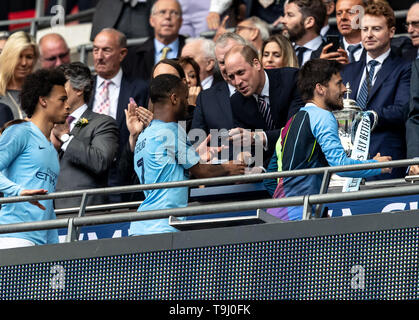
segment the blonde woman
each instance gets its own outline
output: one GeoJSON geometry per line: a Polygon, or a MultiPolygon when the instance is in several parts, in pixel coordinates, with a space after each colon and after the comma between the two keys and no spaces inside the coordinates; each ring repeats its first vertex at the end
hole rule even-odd
{"type": "MultiPolygon", "coordinates": [[[[11,35],[6,42],[6,43],[0,56],[0,114],[7,114],[7,109],[8,107],[13,115],[13,119],[22,119],[27,116],[20,106],[20,93],[25,79],[33,70],[39,56],[39,52],[34,38],[26,32],[20,31],[11,35]]],[[[11,119],[4,119],[0,118],[0,123],[3,123],[11,119]]]]}
{"type": "Polygon", "coordinates": [[[269,37],[269,39],[265,41],[262,47],[262,64],[265,69],[279,68],[284,67],[292,67],[299,68],[297,57],[290,41],[284,36],[279,34],[276,34],[269,37]]]}

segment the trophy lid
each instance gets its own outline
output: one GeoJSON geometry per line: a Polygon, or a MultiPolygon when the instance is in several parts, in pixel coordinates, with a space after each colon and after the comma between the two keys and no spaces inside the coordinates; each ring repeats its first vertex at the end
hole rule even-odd
{"type": "Polygon", "coordinates": [[[357,105],[355,100],[349,98],[349,96],[352,91],[351,92],[349,81],[346,85],[347,90],[346,95],[346,96],[343,100],[343,104],[344,108],[342,111],[348,110],[349,111],[362,111],[362,109],[357,105]]]}

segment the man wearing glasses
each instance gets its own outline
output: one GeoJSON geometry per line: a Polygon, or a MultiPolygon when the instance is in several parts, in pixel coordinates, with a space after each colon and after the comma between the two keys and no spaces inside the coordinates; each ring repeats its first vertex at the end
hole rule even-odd
{"type": "Polygon", "coordinates": [[[410,8],[408,11],[406,19],[405,27],[411,38],[413,44],[417,50],[416,51],[416,59],[418,59],[419,57],[419,1],[416,1],[410,8]]]}
{"type": "Polygon", "coordinates": [[[244,20],[237,25],[235,32],[241,36],[245,39],[251,42],[257,50],[261,57],[263,42],[269,38],[270,34],[269,26],[266,22],[259,18],[255,16],[249,18],[244,20]]]}
{"type": "Polygon", "coordinates": [[[39,41],[40,59],[42,68],[48,69],[57,67],[61,65],[70,63],[70,50],[64,38],[59,34],[55,33],[51,33],[42,37],[39,41]]]}
{"type": "Polygon", "coordinates": [[[159,61],[166,58],[171,59],[178,58],[185,43],[185,37],[179,34],[179,30],[182,24],[182,11],[179,2],[175,0],[158,0],[153,6],[151,10],[151,15],[149,21],[154,30],[154,37],[151,37],[142,44],[129,49],[127,57],[123,63],[123,71],[129,74],[134,74],[147,81],[151,79],[151,71],[154,65],[159,61]]]}
{"type": "MultiPolygon", "coordinates": [[[[412,73],[410,87],[409,116],[406,125],[407,154],[407,158],[414,158],[419,157],[419,145],[418,141],[419,137],[419,1],[416,1],[410,8],[407,14],[406,21],[406,28],[412,40],[412,42],[416,49],[416,58],[412,64],[412,73]]],[[[409,168],[409,175],[419,175],[419,165],[414,165],[409,168]]]]}

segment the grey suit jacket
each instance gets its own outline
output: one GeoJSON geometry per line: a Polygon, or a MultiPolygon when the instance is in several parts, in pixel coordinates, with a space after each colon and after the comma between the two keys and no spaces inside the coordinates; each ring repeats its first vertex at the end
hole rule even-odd
{"type": "MultiPolygon", "coordinates": [[[[114,160],[118,147],[119,131],[115,120],[108,116],[99,114],[87,109],[81,117],[88,119],[88,124],[82,127],[75,126],[70,133],[73,137],[69,143],[65,151],[60,152],[60,174],[57,182],[56,191],[64,191],[103,187],[108,187],[108,172],[114,160]]],[[[55,208],[79,207],[81,202],[81,197],[77,198],[71,198],[57,199],[55,202],[55,208]]],[[[107,203],[107,196],[89,196],[87,205],[107,203]]]]}

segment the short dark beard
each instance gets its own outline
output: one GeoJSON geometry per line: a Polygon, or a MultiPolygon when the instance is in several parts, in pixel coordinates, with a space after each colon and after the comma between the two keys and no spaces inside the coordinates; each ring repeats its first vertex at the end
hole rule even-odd
{"type": "Polygon", "coordinates": [[[305,35],[306,31],[304,27],[303,21],[300,21],[300,22],[299,26],[295,29],[291,31],[291,30],[287,28],[286,30],[287,30],[289,35],[289,39],[291,42],[295,42],[302,38],[305,35]]]}
{"type": "Polygon", "coordinates": [[[333,112],[334,111],[338,111],[343,109],[344,108],[343,103],[339,105],[334,101],[327,100],[326,99],[325,104],[328,109],[329,110],[333,112]]]}

